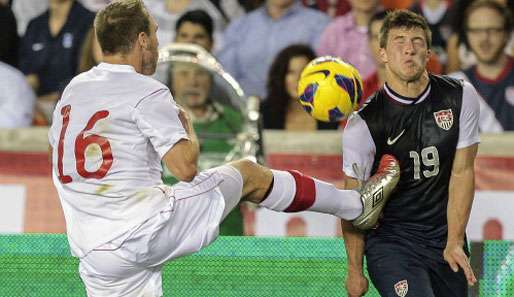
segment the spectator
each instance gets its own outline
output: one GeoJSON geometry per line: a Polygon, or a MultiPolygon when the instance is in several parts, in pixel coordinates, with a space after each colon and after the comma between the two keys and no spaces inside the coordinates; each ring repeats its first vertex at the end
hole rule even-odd
{"type": "Polygon", "coordinates": [[[506,130],[514,130],[514,59],[503,52],[508,42],[512,28],[512,18],[510,12],[502,5],[493,0],[477,1],[465,11],[466,41],[477,60],[476,65],[453,75],[463,78],[471,83],[482,97],[480,104],[480,128],[482,132],[500,132],[506,130]]]}
{"type": "MultiPolygon", "coordinates": [[[[18,36],[23,36],[24,35],[29,22],[36,17],[43,13],[49,8],[48,1],[40,0],[35,1],[33,0],[11,0],[11,7],[16,18],[18,27],[18,36]]],[[[113,0],[78,0],[84,7],[91,11],[96,11],[103,7],[113,0]]]]}
{"type": "Polygon", "coordinates": [[[22,73],[13,67],[0,61],[0,128],[17,128],[30,126],[34,110],[35,96],[31,88],[26,81],[22,73]]]}
{"type": "Polygon", "coordinates": [[[451,2],[447,0],[430,0],[428,1],[421,1],[414,4],[411,8],[412,11],[424,16],[428,23],[432,34],[432,54],[436,54],[440,63],[445,65],[447,62],[447,55],[446,53],[447,41],[450,36],[451,32],[450,14],[449,14],[451,2]]]}
{"type": "Polygon", "coordinates": [[[366,77],[363,77],[363,95],[361,99],[360,105],[362,105],[365,100],[376,91],[384,84],[385,80],[385,66],[380,57],[380,46],[379,42],[380,30],[381,28],[387,13],[387,11],[382,11],[373,15],[369,22],[368,31],[368,45],[372,54],[374,62],[376,66],[376,71],[366,77]]]}
{"type": "Polygon", "coordinates": [[[241,85],[246,95],[264,98],[266,94],[266,79],[268,71],[273,59],[278,52],[287,46],[294,43],[305,43],[316,47],[322,31],[330,20],[329,17],[318,11],[304,7],[299,0],[267,0],[263,6],[231,23],[224,33],[224,44],[218,55],[220,60],[226,71],[230,73],[241,85]]]}
{"type": "MultiPolygon", "coordinates": [[[[452,33],[447,42],[447,50],[448,60],[445,72],[450,73],[468,68],[477,63],[475,56],[467,44],[466,31],[466,27],[464,21],[464,14],[468,7],[478,0],[459,0],[452,6],[450,19],[453,19],[452,29],[452,33]]],[[[505,48],[505,52],[510,55],[514,54],[514,34],[511,34],[509,45],[505,48]]],[[[514,12],[514,0],[496,0],[507,6],[512,15],[514,12]]]]}
{"type": "Polygon", "coordinates": [[[367,77],[376,71],[375,64],[371,53],[368,47],[367,29],[371,18],[377,10],[378,6],[378,0],[350,0],[351,8],[350,12],[343,16],[337,18],[328,25],[321,36],[319,47],[317,49],[318,55],[331,55],[339,57],[355,66],[363,77],[367,77]]]}
{"type": "Polygon", "coordinates": [[[80,48],[84,38],[93,21],[94,14],[87,10],[79,3],[73,0],[49,0],[49,10],[30,22],[25,35],[22,40],[20,59],[20,69],[27,77],[29,83],[36,92],[38,98],[37,102],[38,106],[50,120],[53,108],[58,96],[58,92],[64,83],[68,82],[77,72],[80,48]]]}
{"type": "Polygon", "coordinates": [[[350,11],[351,7],[348,0],[303,0],[304,5],[311,8],[317,9],[325,13],[332,18],[343,15],[350,11]]]}
{"type": "Polygon", "coordinates": [[[17,68],[18,62],[18,54],[19,38],[17,32],[17,27],[16,20],[10,8],[6,5],[0,4],[0,28],[2,28],[0,31],[0,61],[11,65],[17,68]]]}
{"type": "MultiPolygon", "coordinates": [[[[220,104],[211,95],[212,88],[214,83],[212,74],[200,66],[188,63],[176,63],[171,67],[170,80],[170,89],[177,103],[187,110],[192,119],[193,127],[198,136],[200,144],[200,151],[205,157],[205,153],[226,155],[234,148],[231,142],[241,130],[243,122],[242,115],[234,109],[228,106],[220,104]]],[[[234,236],[243,235],[243,220],[240,207],[236,207],[232,211],[225,219],[220,227],[220,234],[234,236]]],[[[165,175],[163,179],[165,183],[172,184],[174,181],[170,175],[165,175]]]]}
{"type": "Polygon", "coordinates": [[[298,95],[297,90],[299,77],[302,71],[307,64],[316,57],[314,52],[308,45],[291,45],[282,50],[275,58],[269,71],[267,87],[268,96],[262,105],[261,110],[263,117],[263,129],[281,129],[295,131],[306,131],[320,129],[337,129],[338,123],[326,123],[317,121],[308,114],[297,100],[298,95]]]}
{"type": "Polygon", "coordinates": [[[175,42],[182,43],[189,43],[196,44],[211,52],[214,43],[213,36],[213,20],[204,10],[191,10],[182,15],[176,22],[175,31],[175,42]]]}
{"type": "Polygon", "coordinates": [[[159,27],[157,34],[161,46],[164,46],[172,42],[175,38],[175,28],[176,22],[181,15],[187,11],[200,9],[208,13],[213,20],[214,24],[214,39],[219,46],[221,46],[222,40],[222,33],[226,26],[226,22],[222,14],[210,0],[188,0],[184,1],[168,0],[146,0],[145,2],[148,9],[155,19],[159,27]]]}
{"type": "Polygon", "coordinates": [[[78,74],[89,70],[93,67],[99,64],[102,60],[103,55],[97,39],[95,32],[93,27],[88,32],[82,44],[80,57],[79,61],[78,74]]]}
{"type": "Polygon", "coordinates": [[[210,0],[218,9],[222,14],[225,18],[227,22],[234,20],[240,17],[246,13],[245,10],[241,4],[238,0],[210,0]]]}

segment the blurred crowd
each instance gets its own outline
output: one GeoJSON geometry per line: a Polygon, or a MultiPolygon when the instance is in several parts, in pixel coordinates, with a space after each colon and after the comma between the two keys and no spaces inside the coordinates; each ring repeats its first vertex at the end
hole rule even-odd
{"type": "MultiPolygon", "coordinates": [[[[226,70],[240,83],[246,95],[260,98],[264,129],[283,129],[300,131],[322,129],[341,129],[339,124],[317,122],[305,113],[296,100],[298,79],[304,66],[316,56],[327,55],[338,56],[354,65],[360,72],[364,82],[364,99],[377,90],[384,82],[384,67],[380,59],[379,31],[387,10],[402,8],[410,9],[424,16],[432,29],[432,54],[428,67],[431,73],[449,75],[470,81],[482,96],[480,126],[481,132],[500,132],[514,129],[514,36],[512,26],[513,20],[514,0],[256,0],[144,0],[146,6],[159,25],[158,36],[161,47],[172,42],[197,44],[215,56],[226,70]]],[[[0,128],[10,128],[49,125],[54,106],[66,84],[77,74],[86,71],[101,62],[102,54],[95,37],[93,27],[95,12],[107,4],[109,0],[0,0],[0,128]]],[[[175,96],[197,91],[210,84],[203,73],[188,69],[176,73],[179,80],[174,82],[175,96]]],[[[233,113],[220,105],[201,106],[193,102],[189,107],[200,126],[219,114],[233,113]]],[[[241,121],[234,114],[233,123],[241,121]]]]}

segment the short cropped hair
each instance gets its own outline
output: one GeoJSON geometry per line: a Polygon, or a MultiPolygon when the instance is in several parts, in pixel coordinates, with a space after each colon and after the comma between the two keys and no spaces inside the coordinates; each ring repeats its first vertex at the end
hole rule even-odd
{"type": "Polygon", "coordinates": [[[119,53],[126,54],[130,52],[137,37],[142,32],[150,35],[150,22],[149,15],[144,5],[142,0],[119,0],[111,3],[97,13],[94,24],[98,42],[104,54],[115,54],[119,53]]]}
{"type": "Polygon", "coordinates": [[[394,28],[405,28],[410,29],[415,28],[419,28],[423,30],[425,34],[426,39],[427,47],[430,48],[432,43],[432,34],[427,22],[424,17],[409,10],[402,9],[400,10],[395,10],[388,13],[384,20],[380,33],[379,43],[381,48],[385,48],[390,30],[394,28]]]}
{"type": "Polygon", "coordinates": [[[183,23],[188,22],[199,25],[206,30],[211,41],[213,40],[213,32],[214,28],[213,21],[210,15],[203,10],[197,9],[199,10],[192,10],[185,13],[177,20],[175,27],[175,32],[179,32],[178,31],[183,24],[183,23]]]}

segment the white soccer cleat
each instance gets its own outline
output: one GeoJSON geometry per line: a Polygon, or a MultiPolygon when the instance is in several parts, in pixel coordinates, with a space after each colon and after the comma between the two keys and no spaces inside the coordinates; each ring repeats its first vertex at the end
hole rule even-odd
{"type": "Polygon", "coordinates": [[[377,172],[365,182],[358,191],[361,195],[361,199],[363,206],[362,214],[352,221],[352,223],[357,229],[364,230],[368,230],[376,226],[383,209],[396,186],[400,178],[400,169],[398,160],[394,156],[386,154],[382,156],[377,172]]]}

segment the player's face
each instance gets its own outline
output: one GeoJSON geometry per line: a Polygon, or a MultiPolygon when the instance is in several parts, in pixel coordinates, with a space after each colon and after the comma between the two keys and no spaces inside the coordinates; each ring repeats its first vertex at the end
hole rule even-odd
{"type": "Polygon", "coordinates": [[[147,46],[142,50],[142,74],[149,75],[154,74],[156,69],[158,58],[158,49],[159,43],[157,37],[157,31],[158,27],[153,17],[149,16],[150,20],[150,34],[148,38],[147,46]]]}
{"type": "Polygon", "coordinates": [[[509,35],[504,29],[504,18],[491,8],[483,7],[475,10],[469,15],[466,26],[466,33],[469,44],[472,51],[480,62],[488,64],[496,62],[503,53],[503,51],[508,41],[509,35]]]}
{"type": "Polygon", "coordinates": [[[379,38],[380,28],[382,27],[383,21],[384,20],[378,20],[373,22],[370,26],[369,39],[369,46],[373,55],[374,59],[377,64],[382,64],[382,62],[380,58],[380,47],[379,38]]]}
{"type": "Polygon", "coordinates": [[[297,98],[298,96],[297,90],[298,86],[298,82],[302,71],[309,62],[308,58],[304,56],[297,56],[292,58],[289,62],[288,69],[285,78],[285,84],[288,95],[292,98],[297,98]]]}
{"type": "Polygon", "coordinates": [[[212,47],[212,42],[207,31],[201,25],[190,22],[184,22],[178,29],[176,33],[175,41],[179,43],[191,43],[196,44],[203,47],[208,51],[210,51],[212,47]]]}
{"type": "Polygon", "coordinates": [[[196,108],[204,106],[207,101],[208,95],[211,88],[212,80],[211,76],[207,70],[195,65],[187,63],[177,63],[172,70],[172,84],[173,94],[178,102],[190,108],[196,108]]]}
{"type": "Polygon", "coordinates": [[[403,81],[410,82],[418,80],[425,71],[430,52],[428,48],[424,31],[420,28],[409,28],[402,27],[398,28],[392,28],[389,32],[385,48],[380,48],[380,55],[382,62],[386,64],[386,69],[390,72],[397,78],[403,81]]]}

